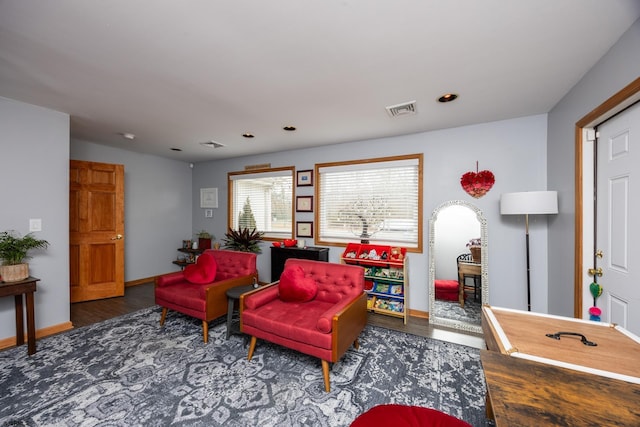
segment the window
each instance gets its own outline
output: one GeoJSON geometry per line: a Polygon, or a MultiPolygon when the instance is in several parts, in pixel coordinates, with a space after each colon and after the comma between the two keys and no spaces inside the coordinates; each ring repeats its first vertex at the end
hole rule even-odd
{"type": "Polygon", "coordinates": [[[232,172],[228,174],[230,193],[230,199],[228,227],[237,230],[243,228],[256,229],[264,233],[264,239],[276,239],[291,238],[293,231],[293,181],[294,167],[289,167],[245,172],[232,172]]]}
{"type": "Polygon", "coordinates": [[[370,159],[359,161],[321,164],[316,165],[318,204],[319,208],[316,214],[319,243],[344,243],[363,240],[369,240],[373,243],[395,245],[422,250],[422,154],[395,157],[370,159]]]}

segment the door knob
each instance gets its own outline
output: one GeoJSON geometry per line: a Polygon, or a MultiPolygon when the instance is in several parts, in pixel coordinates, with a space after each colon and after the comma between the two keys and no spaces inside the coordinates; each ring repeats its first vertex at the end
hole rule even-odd
{"type": "Polygon", "coordinates": [[[596,257],[598,258],[602,258],[603,256],[603,251],[601,250],[597,250],[595,254],[596,257]]]}
{"type": "Polygon", "coordinates": [[[592,276],[596,276],[600,277],[603,275],[603,271],[600,267],[596,269],[592,268],[588,269],[588,274],[592,276]]]}
{"type": "Polygon", "coordinates": [[[115,235],[117,236],[111,238],[111,240],[121,240],[123,237],[123,235],[119,234],[115,235]]]}

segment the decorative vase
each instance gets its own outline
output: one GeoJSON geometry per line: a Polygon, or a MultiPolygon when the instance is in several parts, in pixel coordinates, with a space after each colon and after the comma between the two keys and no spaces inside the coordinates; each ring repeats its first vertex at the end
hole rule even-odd
{"type": "Polygon", "coordinates": [[[473,261],[476,263],[481,263],[481,247],[469,247],[469,249],[472,255],[473,261]]]}
{"type": "Polygon", "coordinates": [[[209,238],[199,238],[198,241],[198,245],[201,250],[211,249],[211,239],[209,238]]]}
{"type": "Polygon", "coordinates": [[[4,282],[15,282],[23,280],[29,278],[29,265],[25,263],[21,264],[0,266],[0,276],[4,282]]]}

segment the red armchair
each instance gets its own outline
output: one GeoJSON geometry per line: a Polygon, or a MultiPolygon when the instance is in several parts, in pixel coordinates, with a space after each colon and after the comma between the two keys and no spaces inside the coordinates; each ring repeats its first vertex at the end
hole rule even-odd
{"type": "Polygon", "coordinates": [[[196,265],[187,266],[184,271],[171,273],[156,277],[155,302],[162,307],[160,326],[164,324],[168,309],[176,311],[202,320],[204,344],[208,342],[208,322],[227,313],[227,304],[226,291],[233,287],[257,283],[258,277],[256,266],[256,254],[252,253],[224,250],[206,250],[200,256],[196,265]]]}
{"type": "Polygon", "coordinates": [[[358,349],[358,337],[367,322],[366,295],[364,291],[364,271],[362,267],[299,259],[288,259],[280,281],[241,296],[240,303],[242,332],[251,336],[248,359],[251,360],[258,338],[278,344],[321,359],[325,390],[330,392],[329,362],[337,362],[352,344],[358,349]]]}

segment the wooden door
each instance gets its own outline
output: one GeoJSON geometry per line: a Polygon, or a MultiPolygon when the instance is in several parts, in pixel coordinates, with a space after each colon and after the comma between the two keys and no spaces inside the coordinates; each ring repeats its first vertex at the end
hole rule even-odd
{"type": "Polygon", "coordinates": [[[598,127],[597,150],[597,216],[596,251],[603,256],[597,263],[602,269],[603,275],[595,278],[604,290],[599,306],[603,311],[603,320],[612,323],[616,323],[635,333],[640,335],[640,285],[637,280],[640,275],[640,266],[633,262],[633,255],[640,237],[640,225],[637,220],[640,213],[640,188],[638,168],[640,161],[640,104],[636,104],[598,127]]]}
{"type": "Polygon", "coordinates": [[[70,165],[70,208],[69,212],[70,222],[70,283],[71,303],[119,296],[124,295],[124,165],[77,161],[71,160],[70,165]]]}

